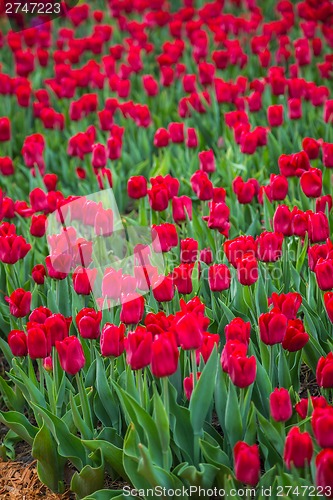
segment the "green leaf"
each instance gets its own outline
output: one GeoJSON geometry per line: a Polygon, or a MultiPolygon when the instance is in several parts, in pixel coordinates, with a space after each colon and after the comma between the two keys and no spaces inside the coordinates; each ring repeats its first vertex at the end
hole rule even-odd
{"type": "Polygon", "coordinates": [[[32,449],[32,455],[37,461],[37,470],[39,479],[53,491],[56,492],[64,492],[64,487],[63,481],[64,479],[64,467],[67,459],[60,456],[59,455],[56,450],[56,444],[51,433],[44,423],[43,425],[35,437],[32,449]]]}
{"type": "Polygon", "coordinates": [[[189,406],[191,423],[195,434],[200,435],[202,432],[204,422],[208,414],[203,409],[209,410],[213,397],[218,364],[217,359],[217,350],[215,346],[211,354],[192,393],[189,406]]]}
{"type": "Polygon", "coordinates": [[[226,406],[225,417],[225,422],[226,436],[232,448],[238,441],[242,440],[243,434],[242,420],[239,405],[236,388],[230,379],[229,388],[226,406]]]}
{"type": "Polygon", "coordinates": [[[25,415],[19,412],[15,411],[10,411],[6,412],[0,412],[0,422],[9,428],[13,431],[31,446],[36,435],[38,431],[38,427],[33,426],[25,416],[25,415]]]}
{"type": "Polygon", "coordinates": [[[71,482],[70,489],[75,492],[78,498],[81,499],[86,496],[102,488],[104,484],[104,463],[103,458],[101,465],[96,467],[92,467],[91,465],[87,465],[79,472],[75,472],[72,478],[71,482]]]}
{"type": "Polygon", "coordinates": [[[108,464],[119,476],[125,480],[129,480],[125,471],[123,464],[123,449],[116,446],[111,442],[104,440],[98,439],[93,440],[82,440],[82,444],[90,451],[93,452],[100,451],[106,464],[108,464]]]}

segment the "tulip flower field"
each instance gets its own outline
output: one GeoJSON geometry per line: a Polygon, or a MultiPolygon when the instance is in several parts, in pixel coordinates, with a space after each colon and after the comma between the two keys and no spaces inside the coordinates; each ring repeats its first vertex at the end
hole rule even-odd
{"type": "Polygon", "coordinates": [[[259,498],[333,498],[333,4],[331,0],[106,0],[48,3],[56,15],[51,20],[45,10],[33,14],[31,2],[3,3],[0,30],[0,461],[12,463],[19,445],[25,443],[36,463],[39,480],[52,492],[86,500],[181,498],[259,498]]]}

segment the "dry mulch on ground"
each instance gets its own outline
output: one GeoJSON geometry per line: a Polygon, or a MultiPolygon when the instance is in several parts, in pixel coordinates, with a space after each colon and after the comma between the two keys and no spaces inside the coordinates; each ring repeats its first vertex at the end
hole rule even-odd
{"type": "Polygon", "coordinates": [[[34,461],[29,464],[18,462],[9,461],[9,462],[0,461],[0,496],[1,500],[35,500],[39,499],[52,500],[69,500],[74,497],[67,493],[60,495],[58,495],[52,492],[45,486],[41,483],[38,477],[36,467],[36,461],[34,461]]]}

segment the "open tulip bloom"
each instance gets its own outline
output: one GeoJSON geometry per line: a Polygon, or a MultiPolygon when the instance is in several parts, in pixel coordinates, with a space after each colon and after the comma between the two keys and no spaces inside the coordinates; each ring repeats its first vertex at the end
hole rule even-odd
{"type": "MultiPolygon", "coordinates": [[[[333,21],[333,3],[329,0],[270,0],[162,1],[85,0],[44,4],[6,2],[0,13],[0,97],[0,367],[0,412],[1,458],[10,466],[18,441],[27,442],[41,482],[57,494],[69,489],[77,498],[89,500],[166,497],[197,498],[333,497],[333,21]]],[[[2,484],[4,493],[12,485],[2,484]]]]}

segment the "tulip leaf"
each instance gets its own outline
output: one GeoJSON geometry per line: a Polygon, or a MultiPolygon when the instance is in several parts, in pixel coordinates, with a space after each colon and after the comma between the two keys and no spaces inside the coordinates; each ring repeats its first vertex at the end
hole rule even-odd
{"type": "Polygon", "coordinates": [[[177,470],[177,475],[183,479],[188,482],[189,485],[198,487],[206,490],[213,487],[214,482],[217,474],[219,470],[216,466],[206,463],[199,463],[199,471],[195,466],[191,465],[185,464],[177,470]]]}
{"type": "Polygon", "coordinates": [[[225,412],[225,428],[226,436],[229,441],[231,447],[233,448],[238,441],[242,440],[243,434],[242,419],[237,395],[237,391],[235,386],[230,380],[225,412]]]}
{"type": "Polygon", "coordinates": [[[17,434],[22,439],[32,446],[35,437],[38,431],[38,427],[33,426],[25,416],[25,415],[17,411],[9,411],[5,412],[0,412],[0,422],[9,428],[17,434]]]}
{"type": "Polygon", "coordinates": [[[82,444],[91,452],[95,452],[99,449],[104,461],[104,462],[112,468],[119,476],[125,480],[129,480],[127,477],[125,470],[123,466],[123,449],[116,446],[111,442],[105,440],[99,439],[92,440],[82,440],[82,444]]]}
{"type": "Polygon", "coordinates": [[[125,409],[138,432],[142,441],[146,441],[153,457],[154,463],[163,467],[163,461],[161,449],[162,444],[161,443],[156,424],[153,419],[144,408],[142,408],[138,402],[118,385],[115,381],[112,382],[125,409]]]}
{"type": "Polygon", "coordinates": [[[215,382],[217,370],[217,350],[215,346],[203,370],[199,379],[192,393],[189,406],[191,423],[195,434],[199,436],[202,432],[205,419],[206,419],[208,410],[211,404],[214,392],[215,382]],[[206,412],[202,410],[206,408],[206,412]]]}
{"type": "MultiPolygon", "coordinates": [[[[111,423],[113,427],[118,428],[119,424],[119,416],[118,405],[116,401],[115,394],[111,389],[106,376],[105,367],[104,367],[102,358],[96,351],[96,387],[97,391],[100,401],[109,417],[111,423]]],[[[110,361],[113,362],[113,360],[110,361]]]]}
{"type": "Polygon", "coordinates": [[[104,462],[102,457],[102,462],[100,466],[94,467],[90,465],[86,465],[80,472],[75,472],[72,478],[70,487],[72,491],[76,493],[78,499],[81,499],[86,496],[102,488],[104,484],[104,462]]]}
{"type": "Polygon", "coordinates": [[[19,412],[23,411],[25,403],[22,393],[16,385],[16,390],[13,390],[5,380],[0,376],[0,392],[4,399],[7,408],[12,409],[19,412]]]}
{"type": "Polygon", "coordinates": [[[64,492],[64,487],[63,481],[64,477],[64,467],[67,460],[66,458],[59,456],[56,450],[56,444],[51,433],[44,422],[38,433],[37,433],[33,442],[32,453],[33,457],[37,460],[37,470],[39,479],[50,488],[53,492],[64,492]]]}
{"type": "Polygon", "coordinates": [[[137,500],[137,496],[134,497],[126,492],[126,495],[123,494],[122,490],[117,490],[103,489],[101,490],[96,491],[91,495],[86,496],[81,500],[112,500],[110,499],[119,500],[126,500],[124,499],[133,500],[137,500]]]}
{"type": "Polygon", "coordinates": [[[156,423],[157,429],[159,434],[160,440],[162,447],[162,451],[164,458],[164,467],[169,471],[172,464],[172,456],[170,448],[170,430],[169,417],[167,414],[166,409],[157,391],[156,386],[154,386],[154,396],[153,400],[154,404],[154,412],[153,416],[156,423]]]}
{"type": "Polygon", "coordinates": [[[58,452],[61,456],[66,457],[71,461],[76,468],[80,469],[88,462],[86,455],[85,449],[79,437],[70,432],[64,421],[45,408],[31,402],[32,407],[39,413],[52,433],[58,446],[58,452]]]}

